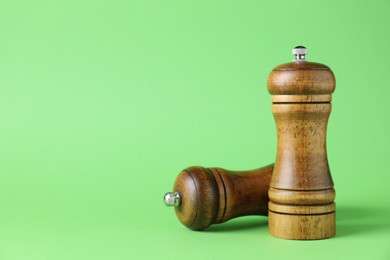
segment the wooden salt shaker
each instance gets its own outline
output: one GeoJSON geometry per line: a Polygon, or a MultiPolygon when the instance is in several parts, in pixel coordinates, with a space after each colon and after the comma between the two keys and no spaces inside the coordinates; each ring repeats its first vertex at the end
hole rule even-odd
{"type": "Polygon", "coordinates": [[[173,191],[165,194],[164,201],[167,206],[174,206],[176,214],[181,223],[191,229],[196,230],[201,230],[206,228],[213,224],[222,223],[235,217],[250,215],[262,215],[266,216],[268,213],[268,195],[269,185],[273,169],[273,164],[253,171],[244,171],[236,172],[225,170],[221,168],[190,167],[183,170],[177,177],[174,184],[173,191]]]}
{"type": "Polygon", "coordinates": [[[268,89],[272,97],[272,110],[276,124],[278,141],[277,150],[277,156],[270,185],[269,196],[269,231],[271,235],[280,238],[302,240],[309,240],[329,238],[335,236],[335,192],[328,164],[326,148],[326,131],[328,119],[331,111],[331,95],[335,88],[335,78],[333,72],[326,65],[306,61],[304,55],[308,53],[305,47],[299,46],[292,49],[296,57],[292,62],[275,67],[270,74],[268,80],[268,89]]]}

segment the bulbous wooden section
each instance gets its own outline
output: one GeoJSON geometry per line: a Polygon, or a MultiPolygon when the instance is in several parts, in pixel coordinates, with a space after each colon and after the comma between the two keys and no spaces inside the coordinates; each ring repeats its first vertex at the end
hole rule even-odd
{"type": "Polygon", "coordinates": [[[196,230],[201,230],[206,228],[213,224],[222,223],[235,217],[250,215],[268,215],[268,195],[269,185],[273,170],[273,164],[253,171],[230,171],[220,168],[189,167],[183,170],[177,177],[175,181],[173,191],[180,194],[181,201],[179,205],[174,207],[176,214],[181,223],[191,229],[196,230]]]}
{"type": "Polygon", "coordinates": [[[333,93],[335,88],[335,78],[333,73],[328,66],[319,63],[309,62],[291,62],[275,67],[270,74],[268,78],[268,89],[270,94],[275,95],[320,95],[333,93]]]}

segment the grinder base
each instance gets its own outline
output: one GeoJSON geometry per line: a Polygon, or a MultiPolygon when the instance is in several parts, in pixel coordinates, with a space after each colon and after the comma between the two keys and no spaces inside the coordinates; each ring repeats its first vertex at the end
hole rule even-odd
{"type": "Polygon", "coordinates": [[[286,214],[269,211],[269,231],[272,236],[285,239],[302,240],[315,240],[329,238],[335,236],[335,212],[327,213],[323,214],[309,215],[298,215],[286,214]]]}

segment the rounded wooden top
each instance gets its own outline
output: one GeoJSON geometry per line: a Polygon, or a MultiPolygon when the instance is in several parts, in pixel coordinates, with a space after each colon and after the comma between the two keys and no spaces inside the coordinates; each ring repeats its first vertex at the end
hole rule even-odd
{"type": "Polygon", "coordinates": [[[182,171],[177,177],[175,181],[173,191],[180,193],[180,205],[174,207],[177,216],[181,223],[191,229],[196,230],[204,229],[211,225],[215,221],[218,212],[219,194],[217,184],[212,174],[202,167],[189,167],[182,171]]]}
{"type": "Polygon", "coordinates": [[[330,102],[331,96],[335,89],[335,78],[333,73],[329,67],[323,64],[313,62],[301,61],[294,61],[289,63],[283,64],[278,66],[273,69],[268,78],[268,89],[270,94],[275,95],[283,95],[280,99],[276,98],[273,102],[330,102]],[[294,95],[296,97],[292,99],[284,96],[294,95]],[[309,97],[315,95],[322,95],[317,98],[309,97]],[[303,98],[298,96],[307,96],[307,98],[303,98]]]}

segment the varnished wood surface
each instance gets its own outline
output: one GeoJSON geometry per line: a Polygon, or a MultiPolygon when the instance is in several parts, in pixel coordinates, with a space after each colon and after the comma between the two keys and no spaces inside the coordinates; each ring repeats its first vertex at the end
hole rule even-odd
{"type": "Polygon", "coordinates": [[[179,192],[181,197],[181,204],[175,207],[175,211],[178,218],[184,225],[193,230],[202,230],[213,224],[221,223],[233,218],[249,215],[268,215],[268,195],[269,185],[273,170],[273,164],[253,171],[231,171],[220,168],[189,167],[182,171],[177,177],[173,188],[174,192],[179,192]]]}
{"type": "Polygon", "coordinates": [[[181,203],[179,206],[175,206],[175,211],[178,218],[185,226],[195,230],[202,229],[214,222],[218,214],[219,196],[218,186],[213,176],[206,170],[202,167],[191,167],[181,172],[176,179],[173,191],[179,193],[181,197],[181,203]]]}

